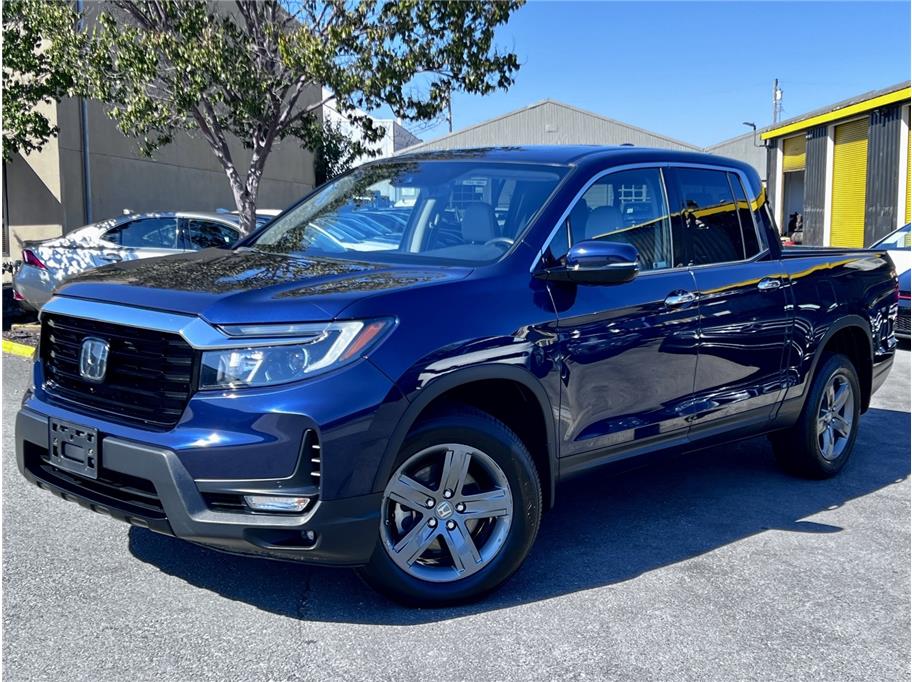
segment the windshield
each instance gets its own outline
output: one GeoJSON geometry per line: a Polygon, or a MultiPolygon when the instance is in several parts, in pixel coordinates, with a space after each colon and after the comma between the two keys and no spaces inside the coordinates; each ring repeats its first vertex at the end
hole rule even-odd
{"type": "Polygon", "coordinates": [[[912,250],[912,233],[910,233],[910,223],[896,230],[885,237],[881,240],[875,243],[874,247],[890,250],[912,250]]]}
{"type": "Polygon", "coordinates": [[[560,167],[469,161],[405,161],[375,164],[354,171],[326,185],[307,200],[277,218],[249,244],[255,249],[293,255],[326,256],[364,260],[395,260],[468,264],[479,264],[497,261],[521,234],[545,202],[568,169],[560,167]]]}

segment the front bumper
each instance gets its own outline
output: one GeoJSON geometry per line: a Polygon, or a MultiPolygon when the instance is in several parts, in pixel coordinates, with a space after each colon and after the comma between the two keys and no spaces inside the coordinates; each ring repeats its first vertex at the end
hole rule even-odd
{"type": "Polygon", "coordinates": [[[97,512],[161,533],[231,552],[313,563],[352,566],[362,565],[368,561],[378,537],[380,492],[330,501],[318,500],[303,514],[287,515],[218,511],[209,507],[198,485],[174,451],[109,435],[102,437],[99,480],[86,479],[53,467],[46,458],[49,445],[48,417],[24,406],[16,417],[16,463],[24,477],[42,488],[97,512]]]}

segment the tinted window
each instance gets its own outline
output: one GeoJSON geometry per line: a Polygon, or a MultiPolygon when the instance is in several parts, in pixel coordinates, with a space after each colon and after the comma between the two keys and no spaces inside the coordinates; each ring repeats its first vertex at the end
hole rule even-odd
{"type": "Polygon", "coordinates": [[[745,258],[751,258],[761,252],[761,250],[752,216],[751,207],[738,174],[730,173],[728,175],[736,203],[738,216],[741,226],[742,234],[745,250],[745,258]]]}
{"type": "Polygon", "coordinates": [[[639,169],[609,174],[595,182],[571,210],[562,235],[558,234],[551,245],[553,256],[564,255],[568,238],[574,243],[586,240],[600,240],[632,244],[638,251],[641,270],[652,270],[670,267],[672,263],[671,250],[670,223],[659,171],[655,169],[639,169]]]}
{"type": "Polygon", "coordinates": [[[125,247],[136,248],[178,248],[178,234],[176,218],[150,218],[137,220],[114,227],[104,235],[106,240],[125,247]]]}
{"type": "Polygon", "coordinates": [[[675,218],[679,221],[684,245],[684,254],[677,254],[678,260],[693,265],[737,261],[745,258],[745,253],[739,218],[731,187],[725,172],[699,169],[676,168],[669,175],[675,179],[675,218]]]}
{"type": "Polygon", "coordinates": [[[224,248],[229,246],[237,240],[239,233],[235,230],[225,225],[200,219],[188,219],[188,235],[192,249],[217,248],[224,248]]]}
{"type": "Polygon", "coordinates": [[[767,235],[779,235],[779,232],[772,217],[770,206],[765,197],[765,191],[760,200],[760,205],[755,215],[759,222],[761,229],[761,235],[764,247],[765,248],[769,247],[767,235]]]}

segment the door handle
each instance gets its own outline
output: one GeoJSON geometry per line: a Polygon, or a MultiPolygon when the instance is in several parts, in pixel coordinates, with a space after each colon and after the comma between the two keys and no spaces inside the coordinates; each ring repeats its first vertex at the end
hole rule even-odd
{"type": "Polygon", "coordinates": [[[665,299],[664,302],[666,306],[673,307],[678,306],[696,301],[697,296],[694,292],[681,291],[671,292],[665,299]]]}
{"type": "Polygon", "coordinates": [[[762,278],[757,285],[758,290],[772,290],[779,289],[782,285],[781,280],[774,278],[762,278]]]}

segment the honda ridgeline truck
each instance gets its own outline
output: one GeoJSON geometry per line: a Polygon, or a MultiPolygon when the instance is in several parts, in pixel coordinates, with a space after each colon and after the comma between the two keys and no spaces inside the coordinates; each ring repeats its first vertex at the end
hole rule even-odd
{"type": "Polygon", "coordinates": [[[474,599],[502,584],[523,563],[561,480],[610,462],[660,450],[684,451],[767,433],[782,466],[804,476],[823,478],[839,473],[851,456],[862,416],[892,367],[898,292],[894,267],[884,252],[833,248],[782,248],[759,177],[749,165],[709,155],[628,147],[529,147],[416,154],[365,165],[321,187],[234,247],[105,266],[64,283],[41,312],[41,335],[32,382],[17,418],[17,463],[24,477],[46,491],[131,524],[229,552],[311,563],[356,567],[369,584],[404,603],[438,605],[474,599]]]}

